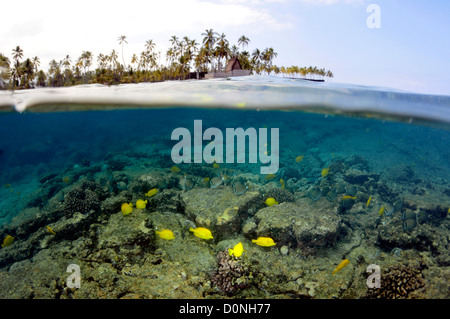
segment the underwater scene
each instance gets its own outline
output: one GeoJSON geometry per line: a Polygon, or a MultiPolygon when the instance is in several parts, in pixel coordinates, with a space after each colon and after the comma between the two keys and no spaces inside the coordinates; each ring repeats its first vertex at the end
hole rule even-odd
{"type": "Polygon", "coordinates": [[[159,107],[81,110],[74,112],[0,112],[0,298],[73,299],[123,298],[128,299],[172,298],[201,299],[253,298],[264,299],[450,299],[450,131],[448,122],[420,124],[386,118],[327,111],[313,112],[301,109],[230,108],[184,106],[176,104],[159,107]]]}

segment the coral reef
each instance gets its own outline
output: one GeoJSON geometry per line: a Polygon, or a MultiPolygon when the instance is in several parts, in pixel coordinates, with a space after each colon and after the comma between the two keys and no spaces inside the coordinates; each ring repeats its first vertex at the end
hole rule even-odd
{"type": "Polygon", "coordinates": [[[363,298],[374,299],[408,299],[416,297],[416,298],[420,297],[420,290],[425,287],[425,282],[422,270],[426,266],[422,264],[417,265],[399,265],[393,266],[387,269],[386,273],[381,275],[381,287],[369,289],[365,297],[363,298]]]}
{"type": "Polygon", "coordinates": [[[222,251],[217,254],[218,265],[218,269],[213,272],[211,282],[230,297],[241,290],[250,287],[254,282],[254,275],[250,265],[242,261],[242,259],[238,259],[229,255],[228,251],[222,251]]]}
{"type": "Polygon", "coordinates": [[[86,213],[92,210],[97,211],[100,206],[100,201],[99,196],[97,191],[101,191],[102,190],[99,184],[91,181],[85,181],[78,187],[73,189],[65,196],[64,203],[64,213],[67,215],[71,215],[76,212],[86,213]]]}

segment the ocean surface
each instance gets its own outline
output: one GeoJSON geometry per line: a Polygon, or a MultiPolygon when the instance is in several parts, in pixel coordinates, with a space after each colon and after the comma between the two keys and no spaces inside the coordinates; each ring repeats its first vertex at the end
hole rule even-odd
{"type": "Polygon", "coordinates": [[[450,273],[449,239],[450,235],[450,97],[418,94],[389,89],[256,76],[238,78],[114,86],[110,87],[91,85],[68,88],[50,88],[0,93],[0,239],[4,245],[0,251],[1,291],[13,287],[17,293],[1,298],[244,298],[448,298],[450,273]],[[366,287],[365,275],[368,264],[381,265],[382,285],[376,292],[366,287]],[[395,281],[398,268],[421,284],[392,292],[385,282],[395,281]],[[80,264],[82,279],[81,288],[68,289],[66,266],[71,263],[80,264]],[[57,283],[46,288],[19,278],[31,268],[57,283]],[[141,274],[145,269],[187,288],[172,288],[163,279],[160,287],[141,274]],[[243,273],[253,273],[251,280],[220,268],[234,258],[243,273]],[[198,227],[210,229],[214,238],[208,241],[189,230],[198,227]],[[265,247],[251,241],[259,237],[272,237],[276,246],[265,247]],[[185,132],[183,154],[173,149],[183,139],[173,131],[178,128],[185,132]],[[244,253],[238,257],[227,254],[239,242],[244,243],[244,253]],[[154,232],[163,229],[174,231],[175,239],[166,240],[154,232]],[[244,133],[235,139],[228,138],[227,131],[239,129],[244,133]],[[97,271],[97,267],[106,267],[114,276],[114,280],[97,271]],[[260,172],[271,163],[277,167],[270,175],[260,172]],[[130,214],[124,213],[122,203],[131,203],[134,208],[130,214]],[[148,200],[142,209],[136,207],[138,199],[148,200]],[[139,274],[132,279],[125,273],[131,269],[139,274]],[[145,196],[151,189],[158,189],[156,195],[145,196]],[[340,269],[340,262],[347,259],[351,262],[340,269]],[[191,162],[176,162],[182,155],[191,162]],[[158,287],[144,293],[143,286],[158,287]],[[265,259],[274,263],[273,269],[264,263],[265,259]],[[193,257],[178,257],[188,251],[193,257]],[[83,194],[72,198],[75,189],[83,194]],[[267,198],[273,198],[277,204],[271,205],[267,198]],[[87,271],[93,280],[83,277],[87,271]]]}

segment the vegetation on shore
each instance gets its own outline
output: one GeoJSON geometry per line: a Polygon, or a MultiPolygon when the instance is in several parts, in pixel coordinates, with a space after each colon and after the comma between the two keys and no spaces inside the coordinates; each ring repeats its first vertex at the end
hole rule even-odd
{"type": "Polygon", "coordinates": [[[251,74],[279,74],[290,77],[300,77],[314,79],[322,79],[333,76],[333,72],[311,66],[301,68],[297,66],[285,67],[279,67],[273,64],[273,59],[279,55],[271,47],[263,50],[256,49],[251,53],[245,50],[250,42],[249,38],[243,35],[238,39],[237,44],[231,46],[224,33],[220,34],[210,29],[201,34],[203,38],[202,43],[198,43],[195,39],[191,39],[186,36],[181,39],[174,35],[169,40],[171,45],[165,54],[166,64],[161,64],[161,52],[156,50],[154,40],[147,40],[143,51],[139,54],[133,54],[128,64],[124,57],[124,46],[128,43],[124,35],[118,37],[121,53],[113,49],[110,54],[100,53],[96,58],[96,68],[92,69],[95,57],[91,51],[83,51],[80,57],[74,60],[67,54],[62,60],[51,60],[47,72],[39,68],[41,60],[37,56],[24,59],[23,50],[18,46],[12,50],[12,60],[0,52],[0,89],[28,89],[38,87],[57,87],[96,83],[109,85],[127,83],[151,82],[188,79],[191,72],[219,72],[224,70],[230,58],[237,57],[243,70],[251,70],[251,74]]]}

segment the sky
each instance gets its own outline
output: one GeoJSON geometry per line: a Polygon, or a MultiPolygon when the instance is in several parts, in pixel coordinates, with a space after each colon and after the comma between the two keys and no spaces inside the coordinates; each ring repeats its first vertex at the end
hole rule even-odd
{"type": "Polygon", "coordinates": [[[331,82],[338,83],[387,87],[418,93],[450,95],[450,18],[450,1],[444,0],[212,0],[129,0],[125,1],[109,0],[79,0],[75,1],[47,0],[23,0],[19,1],[4,1],[1,6],[0,52],[12,59],[12,50],[18,45],[22,48],[25,58],[40,57],[41,68],[47,71],[49,61],[53,59],[58,61],[69,55],[73,63],[85,51],[91,51],[96,57],[99,53],[108,54],[115,48],[122,62],[122,51],[118,36],[126,35],[128,44],[124,44],[124,58],[128,65],[133,53],[140,54],[144,49],[145,41],[152,39],[156,44],[156,50],[164,55],[159,63],[165,64],[164,54],[170,46],[169,38],[174,35],[180,38],[187,36],[201,43],[206,29],[212,29],[220,34],[225,33],[231,45],[236,44],[241,34],[251,39],[247,51],[272,47],[278,55],[273,62],[278,66],[315,66],[329,70],[335,74],[331,82]],[[378,27],[371,28],[367,21],[379,23],[378,27]],[[368,10],[370,4],[375,4],[379,10],[368,10]]]}

